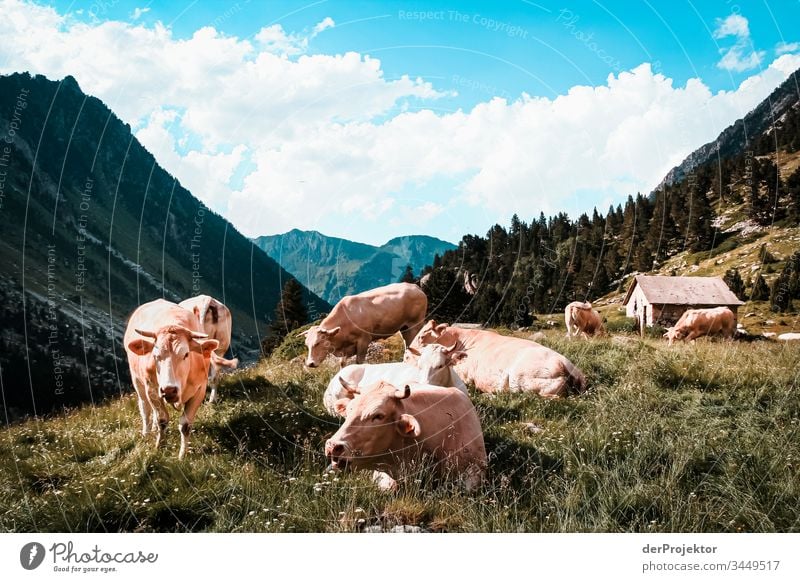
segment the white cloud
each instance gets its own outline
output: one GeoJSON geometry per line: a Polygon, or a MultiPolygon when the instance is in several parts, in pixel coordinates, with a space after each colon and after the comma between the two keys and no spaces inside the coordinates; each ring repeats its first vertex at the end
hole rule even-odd
{"type": "Polygon", "coordinates": [[[781,42],[776,45],[775,50],[776,54],[779,55],[796,52],[800,49],[800,42],[781,42]]]}
{"type": "Polygon", "coordinates": [[[305,53],[311,40],[326,29],[334,27],[335,23],[332,18],[327,17],[315,25],[310,33],[294,34],[287,34],[279,23],[261,29],[254,37],[260,47],[267,51],[284,56],[290,56],[305,53]]]}
{"type": "MultiPolygon", "coordinates": [[[[678,86],[646,64],[613,76],[600,86],[577,86],[555,99],[524,95],[514,100],[494,98],[467,110],[434,111],[424,106],[445,94],[420,78],[386,78],[379,60],[363,54],[311,55],[292,52],[307,46],[302,40],[334,25],[328,18],[301,35],[268,26],[252,41],[222,35],[212,27],[201,28],[188,39],[177,39],[166,26],[111,22],[85,24],[46,8],[11,0],[3,0],[0,24],[0,73],[28,70],[55,78],[74,75],[86,92],[100,97],[126,122],[157,159],[197,196],[251,236],[300,228],[345,225],[359,241],[359,226],[371,221],[376,231],[402,220],[410,233],[423,223],[456,231],[467,207],[486,216],[486,223],[504,222],[515,212],[523,217],[558,211],[587,210],[580,196],[590,191],[595,199],[618,200],[629,193],[652,190],[671,167],[755,106],[800,65],[800,55],[785,54],[731,91],[712,92],[699,78],[678,86]]],[[[720,34],[749,35],[747,21],[720,23],[720,34]]]]}
{"type": "Polygon", "coordinates": [[[143,16],[146,13],[150,11],[150,7],[140,8],[136,7],[132,13],[130,15],[131,20],[137,20],[143,16]]]}
{"type": "Polygon", "coordinates": [[[730,48],[721,50],[723,55],[717,65],[720,69],[736,72],[741,72],[753,69],[760,65],[765,55],[765,51],[755,51],[750,36],[749,23],[746,18],[738,14],[732,14],[724,19],[717,19],[717,27],[712,36],[718,40],[733,36],[737,40],[730,48]]]}
{"type": "Polygon", "coordinates": [[[717,28],[714,32],[713,36],[717,39],[721,39],[730,36],[734,36],[746,39],[750,36],[748,19],[738,14],[731,14],[726,19],[717,19],[717,28]]]}

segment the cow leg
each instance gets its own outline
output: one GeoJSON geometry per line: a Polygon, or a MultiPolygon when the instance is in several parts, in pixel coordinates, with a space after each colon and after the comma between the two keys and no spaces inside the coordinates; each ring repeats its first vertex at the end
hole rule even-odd
{"type": "Polygon", "coordinates": [[[368,349],[369,343],[369,339],[365,340],[358,340],[356,347],[356,364],[362,364],[365,362],[366,356],[368,349]]]}
{"type": "Polygon", "coordinates": [[[386,473],[379,471],[373,471],[372,479],[375,484],[383,491],[397,491],[398,485],[395,479],[394,479],[386,473]]]}
{"type": "Polygon", "coordinates": [[[146,436],[149,432],[151,423],[151,415],[152,409],[147,399],[145,386],[136,380],[132,370],[132,375],[134,378],[133,383],[137,397],[137,402],[142,422],[142,436],[146,436]]]}
{"type": "Polygon", "coordinates": [[[155,384],[154,386],[148,386],[147,395],[149,403],[154,413],[153,418],[153,428],[155,429],[157,424],[156,443],[156,448],[160,447],[164,438],[169,420],[169,414],[165,404],[162,399],[158,396],[158,388],[155,384]]]}
{"type": "Polygon", "coordinates": [[[209,398],[209,403],[213,403],[216,398],[216,391],[218,379],[220,373],[219,368],[212,359],[210,363],[210,375],[208,384],[209,384],[211,388],[211,392],[209,398]]]}
{"type": "Polygon", "coordinates": [[[201,388],[194,396],[187,401],[184,407],[184,411],[179,420],[179,426],[181,437],[181,444],[179,454],[179,459],[183,459],[187,451],[188,440],[192,425],[196,414],[205,397],[205,389],[201,388]]]}
{"type": "Polygon", "coordinates": [[[404,348],[408,349],[408,347],[414,340],[424,324],[424,319],[413,326],[401,331],[401,335],[404,341],[404,348]]]}

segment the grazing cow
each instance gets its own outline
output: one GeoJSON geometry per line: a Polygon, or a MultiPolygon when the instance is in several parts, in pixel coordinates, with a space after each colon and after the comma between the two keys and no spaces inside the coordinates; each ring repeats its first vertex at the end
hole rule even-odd
{"type": "Polygon", "coordinates": [[[434,459],[439,475],[462,478],[466,487],[470,492],[479,486],[485,475],[487,459],[481,426],[477,413],[468,396],[457,389],[416,384],[399,389],[388,382],[382,382],[354,398],[336,401],[336,410],[346,421],[325,444],[325,454],[334,469],[372,469],[375,482],[383,489],[395,490],[402,471],[407,470],[425,456],[434,459]]]}
{"type": "Polygon", "coordinates": [[[146,435],[151,428],[157,429],[156,446],[160,446],[169,420],[167,403],[178,409],[183,405],[184,409],[179,421],[181,440],[179,458],[183,458],[186,453],[189,433],[197,411],[205,398],[211,354],[220,345],[217,339],[208,339],[195,314],[171,302],[160,299],[141,305],[130,316],[123,341],[127,354],[133,384],[136,391],[142,422],[142,434],[146,435]]]}
{"type": "Polygon", "coordinates": [[[210,403],[215,401],[218,382],[221,367],[235,369],[239,362],[238,358],[230,359],[225,359],[224,356],[230,346],[232,333],[232,316],[230,310],[221,302],[207,295],[200,295],[183,301],[179,305],[193,312],[198,318],[202,328],[210,338],[219,340],[219,347],[211,355],[210,375],[209,382],[211,389],[209,399],[210,403]]]}
{"type": "Polygon", "coordinates": [[[434,343],[450,346],[467,353],[468,357],[458,362],[453,368],[465,382],[472,382],[478,390],[488,393],[507,391],[530,391],[545,397],[560,397],[570,389],[582,392],[585,388],[585,379],[581,371],[565,357],[551,349],[525,339],[503,336],[488,330],[456,328],[430,320],[422,329],[411,346],[417,348],[434,343]]]}
{"type": "Polygon", "coordinates": [[[591,304],[587,302],[572,302],[565,307],[565,320],[567,332],[567,338],[571,339],[574,336],[581,335],[586,338],[604,333],[602,318],[599,312],[593,309],[591,304]]]}
{"type": "Polygon", "coordinates": [[[693,341],[697,338],[704,335],[720,335],[725,338],[733,338],[736,328],[736,315],[727,307],[718,307],[707,309],[690,309],[684,312],[676,324],[668,329],[662,336],[669,339],[669,346],[672,346],[674,340],[682,340],[693,341]]]}
{"type": "Polygon", "coordinates": [[[464,383],[452,367],[466,356],[466,352],[459,352],[438,344],[426,346],[421,352],[417,352],[418,358],[415,362],[398,362],[378,364],[353,364],[343,368],[333,376],[323,396],[323,404],[330,414],[336,414],[335,405],[338,400],[345,398],[354,398],[356,393],[365,391],[383,381],[396,385],[416,383],[447,387],[456,387],[465,394],[469,393],[464,383]],[[359,385],[364,388],[356,390],[359,385]]]}
{"type": "Polygon", "coordinates": [[[342,368],[348,357],[355,355],[359,364],[364,362],[369,344],[376,339],[388,337],[400,331],[407,347],[423,324],[427,309],[427,296],[417,285],[406,283],[396,283],[342,298],[327,317],[319,324],[303,332],[308,350],[306,365],[311,368],[318,366],[331,353],[340,358],[342,368]]]}

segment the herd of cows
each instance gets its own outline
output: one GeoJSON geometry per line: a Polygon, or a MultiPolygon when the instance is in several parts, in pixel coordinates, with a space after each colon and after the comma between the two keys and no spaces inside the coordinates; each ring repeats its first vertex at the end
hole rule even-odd
{"type": "MultiPolygon", "coordinates": [[[[438,475],[458,480],[470,491],[482,482],[488,465],[480,419],[465,387],[469,383],[482,392],[531,392],[548,399],[583,391],[587,385],[583,373],[565,356],[536,342],[481,329],[468,329],[425,319],[428,309],[427,296],[416,284],[398,283],[343,298],[325,319],[303,332],[308,350],[305,365],[315,369],[330,355],[340,358],[341,369],[333,376],[323,396],[323,405],[332,414],[345,418],[339,430],[325,443],[324,452],[332,469],[372,469],[374,482],[382,489],[394,490],[404,470],[423,459],[429,461],[438,475]],[[405,350],[402,363],[364,364],[370,342],[399,333],[403,336],[405,350]],[[346,366],[347,358],[356,356],[356,364],[346,366]]],[[[204,294],[177,304],[160,299],[138,307],[129,318],[124,342],[142,421],[142,435],[156,430],[156,447],[162,442],[169,419],[168,404],[183,412],[178,420],[181,439],[179,458],[184,457],[192,424],[210,383],[213,401],[220,368],[235,368],[239,361],[224,359],[231,340],[231,313],[222,303],[204,294]]],[[[735,315],[727,308],[689,310],[665,335],[671,344],[676,339],[692,340],[701,335],[732,337],[736,327],[735,315]]],[[[564,309],[568,337],[604,334],[602,316],[587,303],[573,302],[564,309]]]]}

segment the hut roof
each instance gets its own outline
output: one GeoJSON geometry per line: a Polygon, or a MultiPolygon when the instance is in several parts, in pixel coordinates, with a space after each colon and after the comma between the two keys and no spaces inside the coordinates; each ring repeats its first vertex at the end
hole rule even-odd
{"type": "Polygon", "coordinates": [[[637,275],[630,285],[623,304],[627,305],[636,286],[640,286],[645,297],[652,304],[692,305],[696,306],[705,305],[710,306],[733,305],[743,305],[743,301],[739,300],[720,277],[666,276],[657,276],[637,275]]]}

